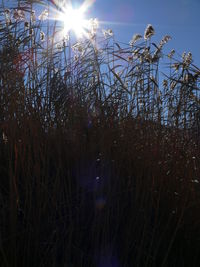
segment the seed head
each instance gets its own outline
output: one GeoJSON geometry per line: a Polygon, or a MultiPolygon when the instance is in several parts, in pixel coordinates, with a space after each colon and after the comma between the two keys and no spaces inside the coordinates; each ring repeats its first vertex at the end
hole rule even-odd
{"type": "Polygon", "coordinates": [[[90,19],[89,22],[89,27],[91,31],[92,34],[96,34],[97,30],[99,27],[99,23],[97,19],[96,18],[94,19],[90,19]]]}
{"type": "Polygon", "coordinates": [[[11,16],[10,15],[11,13],[9,9],[5,9],[4,12],[5,12],[5,16],[6,26],[12,25],[11,24],[11,16]]]}
{"type": "Polygon", "coordinates": [[[42,30],[40,33],[40,40],[43,42],[45,39],[45,34],[42,30]]]}
{"type": "Polygon", "coordinates": [[[166,88],[168,87],[168,82],[165,78],[163,81],[163,87],[166,88]]]}
{"type": "Polygon", "coordinates": [[[29,23],[26,21],[24,24],[25,29],[29,29],[29,23]]]}
{"type": "Polygon", "coordinates": [[[113,36],[114,35],[112,29],[108,29],[106,30],[102,30],[102,32],[104,36],[105,40],[106,39],[113,36]]]}
{"type": "Polygon", "coordinates": [[[182,60],[185,61],[186,56],[186,52],[183,52],[182,56],[182,60]]]}
{"type": "Polygon", "coordinates": [[[49,14],[48,15],[48,10],[46,9],[39,15],[38,19],[42,21],[46,20],[47,19],[49,14]]]}
{"type": "Polygon", "coordinates": [[[170,85],[170,89],[173,90],[175,88],[176,84],[175,80],[174,82],[173,80],[170,85]]]}
{"type": "Polygon", "coordinates": [[[176,70],[174,71],[178,71],[179,70],[180,64],[178,63],[174,63],[172,67],[176,70]]]}
{"type": "Polygon", "coordinates": [[[174,56],[175,52],[175,50],[173,48],[168,55],[168,59],[169,57],[170,59],[174,56]]]}
{"type": "Polygon", "coordinates": [[[145,30],[144,37],[145,40],[149,39],[149,38],[155,34],[155,31],[152,25],[150,24],[148,24],[145,30]]]}
{"type": "Polygon", "coordinates": [[[25,20],[25,14],[23,10],[15,9],[13,13],[13,19],[17,20],[15,21],[25,20]]]}
{"type": "Polygon", "coordinates": [[[133,35],[133,36],[130,42],[129,41],[130,46],[133,46],[136,42],[137,41],[141,39],[143,37],[139,34],[137,34],[133,35]]]}
{"type": "Polygon", "coordinates": [[[5,11],[4,9],[5,15],[10,15],[10,13],[11,13],[9,9],[5,9],[5,11]]]}
{"type": "Polygon", "coordinates": [[[81,43],[78,42],[72,46],[72,50],[75,52],[77,52],[77,51],[81,53],[83,52],[83,47],[81,43]]]}
{"type": "Polygon", "coordinates": [[[186,67],[190,67],[189,66],[192,62],[192,53],[190,52],[185,56],[184,60],[184,64],[185,62],[186,67]]]}
{"type": "Polygon", "coordinates": [[[160,42],[159,47],[161,50],[163,46],[164,45],[170,41],[172,39],[171,36],[167,35],[165,36],[164,36],[160,42]]]}
{"type": "Polygon", "coordinates": [[[150,47],[147,48],[146,46],[145,48],[142,55],[143,55],[144,59],[148,62],[152,62],[152,57],[149,51],[150,49],[150,47]]]}
{"type": "Polygon", "coordinates": [[[56,47],[58,50],[62,50],[62,46],[59,42],[58,44],[57,42],[56,47]]]}
{"type": "Polygon", "coordinates": [[[31,37],[34,33],[34,30],[33,29],[29,29],[29,34],[31,37]]]}

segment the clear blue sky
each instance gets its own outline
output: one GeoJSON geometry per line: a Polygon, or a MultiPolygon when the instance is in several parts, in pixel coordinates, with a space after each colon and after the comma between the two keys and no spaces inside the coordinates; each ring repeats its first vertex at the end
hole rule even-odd
{"type": "Polygon", "coordinates": [[[108,21],[104,28],[113,28],[117,40],[125,42],[129,42],[129,41],[134,33],[139,33],[143,35],[144,30],[149,23],[154,26],[156,33],[155,41],[159,41],[164,35],[169,34],[173,38],[167,46],[166,50],[174,48],[178,52],[181,54],[185,51],[187,52],[191,51],[194,57],[194,62],[200,67],[200,0],[126,0],[96,0],[94,3],[89,15],[92,17],[96,17],[101,21],[108,21]],[[120,23],[115,25],[108,22],[120,23]]]}

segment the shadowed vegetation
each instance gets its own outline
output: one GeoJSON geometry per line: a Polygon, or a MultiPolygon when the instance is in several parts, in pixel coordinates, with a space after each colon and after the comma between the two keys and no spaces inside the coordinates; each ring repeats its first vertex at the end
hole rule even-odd
{"type": "Polygon", "coordinates": [[[32,1],[19,1],[16,6],[6,7],[2,1],[0,9],[0,176],[0,266],[7,267],[72,266],[76,267],[183,266],[199,267],[200,259],[200,149],[199,137],[200,125],[200,69],[193,64],[192,53],[183,54],[181,58],[173,51],[165,54],[165,46],[171,37],[167,35],[158,43],[153,42],[154,28],[148,25],[143,38],[139,34],[135,35],[129,44],[117,43],[111,29],[100,31],[96,20],[91,20],[91,30],[88,37],[74,42],[70,35],[58,39],[60,27],[57,23],[46,19],[50,11],[48,2],[39,18],[35,15],[34,9],[38,10],[32,1]]]}

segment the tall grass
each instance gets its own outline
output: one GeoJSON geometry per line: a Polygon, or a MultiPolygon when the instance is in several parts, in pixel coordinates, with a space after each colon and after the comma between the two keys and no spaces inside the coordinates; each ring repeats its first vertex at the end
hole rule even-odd
{"type": "MultiPolygon", "coordinates": [[[[181,58],[174,52],[165,55],[165,46],[171,37],[166,36],[156,45],[153,41],[154,30],[149,25],[145,32],[145,40],[136,34],[129,44],[117,43],[111,30],[102,32],[95,28],[89,38],[75,41],[67,36],[59,40],[59,24],[46,20],[35,20],[34,14],[35,4],[30,1],[19,1],[15,9],[5,6],[2,0],[0,11],[0,126],[1,133],[0,148],[0,208],[0,266],[56,266],[93,267],[165,266],[198,266],[200,262],[200,226],[199,179],[200,153],[199,146],[200,106],[199,93],[200,69],[194,65],[191,53],[183,54],[181,58]],[[164,63],[167,67],[166,73],[162,74],[164,63]]],[[[44,2],[40,2],[48,11],[50,7],[44,2]]]]}

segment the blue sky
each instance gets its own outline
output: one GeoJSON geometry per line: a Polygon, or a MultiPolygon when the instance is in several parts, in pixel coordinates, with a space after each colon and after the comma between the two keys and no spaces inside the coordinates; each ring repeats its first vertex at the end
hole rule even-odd
{"type": "Polygon", "coordinates": [[[167,51],[173,48],[180,54],[185,51],[187,52],[191,51],[194,58],[194,64],[200,65],[200,13],[200,0],[165,0],[167,1],[159,0],[96,0],[89,12],[89,16],[96,17],[101,21],[105,21],[109,22],[101,27],[108,28],[112,28],[115,33],[116,39],[128,43],[134,33],[138,33],[143,34],[147,24],[151,24],[155,27],[156,35],[153,40],[159,42],[162,37],[167,34],[171,35],[172,39],[166,48],[167,51]],[[117,24],[112,24],[113,21],[117,24]]]}

